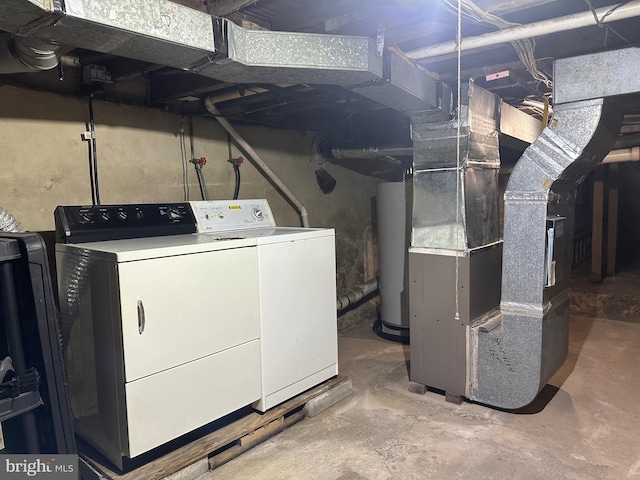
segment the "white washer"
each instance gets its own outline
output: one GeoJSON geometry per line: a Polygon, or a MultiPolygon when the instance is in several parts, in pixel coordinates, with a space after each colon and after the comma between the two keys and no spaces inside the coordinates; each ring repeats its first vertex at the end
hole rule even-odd
{"type": "Polygon", "coordinates": [[[236,238],[253,239],[257,242],[260,316],[262,396],[254,408],[264,411],[338,374],[335,247],[335,234],[334,229],[277,227],[267,200],[247,200],[191,202],[199,232],[212,234],[216,238],[236,238]]]}

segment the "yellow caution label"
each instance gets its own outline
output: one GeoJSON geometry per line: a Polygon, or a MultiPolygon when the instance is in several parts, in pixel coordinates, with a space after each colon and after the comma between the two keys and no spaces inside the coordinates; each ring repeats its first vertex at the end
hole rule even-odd
{"type": "Polygon", "coordinates": [[[241,209],[241,206],[237,205],[230,205],[228,208],[231,210],[237,210],[241,209]]]}

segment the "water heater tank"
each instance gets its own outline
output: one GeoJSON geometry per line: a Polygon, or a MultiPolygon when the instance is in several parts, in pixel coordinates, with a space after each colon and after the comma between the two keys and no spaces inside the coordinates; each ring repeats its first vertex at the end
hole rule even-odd
{"type": "Polygon", "coordinates": [[[391,340],[408,342],[409,336],[408,262],[408,250],[410,241],[412,202],[412,182],[379,183],[377,187],[377,231],[379,258],[379,280],[380,302],[379,318],[374,325],[374,329],[381,337],[391,340]]]}

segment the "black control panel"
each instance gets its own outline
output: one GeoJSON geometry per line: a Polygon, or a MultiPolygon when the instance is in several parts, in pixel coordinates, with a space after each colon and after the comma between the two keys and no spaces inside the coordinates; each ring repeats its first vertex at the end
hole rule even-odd
{"type": "Polygon", "coordinates": [[[196,222],[189,203],[170,203],[165,204],[102,205],[98,206],[58,206],[54,211],[56,234],[57,243],[81,243],[88,242],[184,234],[196,232],[196,222]]]}

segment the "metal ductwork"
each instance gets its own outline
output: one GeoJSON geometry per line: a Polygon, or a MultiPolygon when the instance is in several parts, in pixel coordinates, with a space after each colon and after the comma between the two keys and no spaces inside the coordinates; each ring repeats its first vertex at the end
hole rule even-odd
{"type": "Polygon", "coordinates": [[[215,19],[216,56],[207,64],[194,68],[198,73],[223,81],[234,83],[285,83],[326,84],[342,86],[386,106],[405,113],[446,110],[448,115],[452,95],[446,86],[430,77],[411,61],[404,58],[394,51],[379,48],[373,40],[367,37],[252,30],[242,28],[225,19],[215,19]]]}
{"type": "Polygon", "coordinates": [[[210,64],[197,67],[197,72],[205,76],[232,83],[292,83],[325,84],[348,86],[379,80],[382,76],[382,57],[376,53],[375,42],[367,37],[359,37],[257,30],[249,30],[238,26],[226,19],[214,18],[217,55],[210,64]]]}
{"type": "Polygon", "coordinates": [[[529,404],[564,362],[568,351],[569,291],[576,188],[593,168],[602,162],[616,140],[625,110],[640,106],[640,76],[637,47],[555,61],[554,70],[554,114],[550,125],[536,138],[513,169],[505,195],[503,247],[499,239],[496,178],[499,165],[497,133],[504,129],[502,116],[512,114],[493,95],[471,84],[462,96],[459,137],[457,121],[420,123],[414,119],[414,198],[412,236],[409,258],[410,291],[411,381],[443,390],[456,399],[465,396],[471,400],[511,410],[529,404]],[[603,74],[593,77],[596,67],[603,74]],[[460,155],[455,150],[459,139],[460,155]]]}
{"type": "Polygon", "coordinates": [[[465,394],[467,375],[467,360],[466,347],[468,330],[473,321],[498,306],[500,295],[500,268],[502,245],[500,238],[498,200],[498,177],[500,162],[498,139],[499,99],[489,92],[471,83],[464,86],[461,101],[459,139],[457,118],[446,122],[425,123],[413,118],[413,210],[411,244],[409,251],[409,277],[411,362],[410,381],[458,395],[465,394]]]}
{"type": "Polygon", "coordinates": [[[178,68],[189,69],[204,62],[215,55],[212,20],[209,15],[177,4],[167,0],[155,0],[151,3],[133,2],[122,0],[3,0],[0,10],[0,29],[26,37],[31,37],[62,45],[69,45],[178,68]]]}
{"type": "Polygon", "coordinates": [[[32,37],[25,37],[14,35],[7,33],[0,33],[0,74],[23,73],[49,70],[56,67],[59,63],[60,59],[60,45],[55,42],[47,41],[32,37]]]}
{"type": "Polygon", "coordinates": [[[60,43],[182,69],[189,69],[215,53],[211,17],[204,13],[180,5],[167,0],[155,0],[151,2],[132,2],[120,0],[64,0],[65,15],[52,25],[41,28],[34,34],[53,38],[60,43]]]}
{"type": "Polygon", "coordinates": [[[470,333],[469,372],[467,397],[480,402],[505,408],[517,408],[529,404],[566,359],[568,349],[569,289],[576,189],[590,171],[601,162],[617,138],[625,108],[637,106],[640,99],[640,73],[637,47],[555,61],[554,70],[554,113],[551,124],[526,151],[511,175],[505,195],[504,248],[502,271],[502,295],[499,314],[491,315],[471,327],[470,333]],[[594,78],[594,68],[602,73],[594,78]]]}
{"type": "Polygon", "coordinates": [[[206,14],[166,0],[155,0],[148,5],[124,0],[5,0],[0,7],[0,29],[25,36],[32,36],[54,44],[69,45],[186,70],[230,83],[297,83],[338,85],[352,90],[381,104],[405,113],[450,111],[451,93],[446,86],[434,79],[412,62],[394,51],[385,50],[368,37],[361,37],[253,30],[244,29],[223,18],[214,18],[206,14]]]}
{"type": "Polygon", "coordinates": [[[38,28],[47,22],[60,17],[60,2],[28,0],[5,0],[0,5],[0,29],[7,33],[0,33],[0,74],[33,72],[48,70],[56,67],[60,60],[60,44],[48,38],[36,38],[31,35],[33,29],[38,28]]]}

